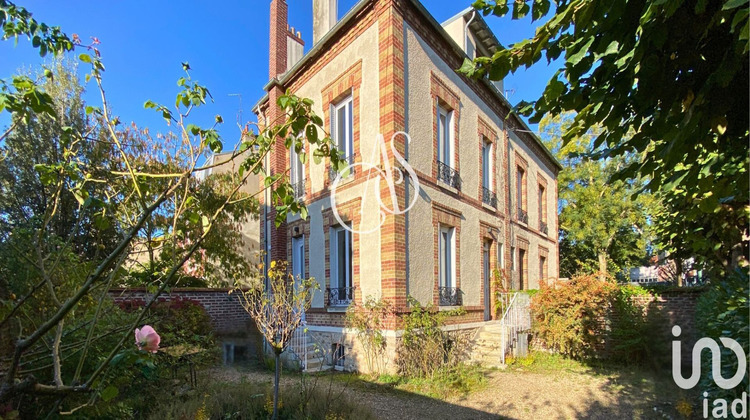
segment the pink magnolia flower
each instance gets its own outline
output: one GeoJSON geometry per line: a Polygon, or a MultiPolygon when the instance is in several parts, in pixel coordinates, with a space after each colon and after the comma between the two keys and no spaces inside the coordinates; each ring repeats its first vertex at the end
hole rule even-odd
{"type": "Polygon", "coordinates": [[[152,327],[148,325],[144,325],[141,329],[135,329],[135,336],[136,344],[139,350],[145,350],[154,353],[158,352],[160,341],[160,337],[152,327]]]}

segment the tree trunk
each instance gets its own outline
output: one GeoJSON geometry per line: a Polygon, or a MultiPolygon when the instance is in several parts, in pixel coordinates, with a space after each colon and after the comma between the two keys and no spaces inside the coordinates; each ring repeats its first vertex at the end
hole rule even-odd
{"type": "Polygon", "coordinates": [[[280,371],[280,367],[281,363],[280,358],[280,353],[275,352],[275,372],[274,389],[273,412],[273,419],[276,420],[278,419],[278,407],[279,393],[280,371]]]}
{"type": "Polygon", "coordinates": [[[676,278],[676,285],[679,287],[683,287],[683,262],[682,258],[679,258],[679,257],[674,259],[676,278]]]}
{"type": "Polygon", "coordinates": [[[607,273],[607,254],[603,252],[599,252],[598,254],[599,270],[599,279],[603,281],[607,280],[606,279],[607,273]]]}

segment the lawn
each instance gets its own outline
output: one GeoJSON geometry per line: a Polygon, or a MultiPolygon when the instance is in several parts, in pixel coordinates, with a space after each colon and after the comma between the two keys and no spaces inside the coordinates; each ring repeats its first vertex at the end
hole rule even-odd
{"type": "MultiPolygon", "coordinates": [[[[326,373],[318,375],[302,375],[287,371],[282,378],[288,400],[314,391],[313,401],[320,406],[347,406],[343,412],[351,413],[351,404],[360,405],[356,418],[401,419],[467,419],[588,418],[617,419],[646,418],[682,418],[676,407],[683,406],[682,411],[688,410],[685,401],[694,401],[693,396],[685,394],[674,385],[668,371],[656,372],[648,369],[617,367],[578,362],[543,353],[533,353],[530,357],[511,361],[507,368],[489,370],[473,367],[446,375],[438,375],[435,379],[407,380],[392,376],[374,377],[342,373],[326,373]]],[[[219,389],[262,388],[272,385],[272,375],[267,369],[253,367],[211,369],[203,373],[203,380],[214,395],[219,389]]],[[[206,391],[200,391],[195,394],[205,402],[206,391]]],[[[181,403],[182,413],[187,405],[181,403]]]]}

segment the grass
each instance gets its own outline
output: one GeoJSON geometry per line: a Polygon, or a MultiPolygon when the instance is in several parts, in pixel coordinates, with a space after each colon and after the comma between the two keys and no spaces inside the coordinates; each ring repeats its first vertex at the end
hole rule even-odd
{"type": "Polygon", "coordinates": [[[368,388],[375,386],[383,386],[387,390],[396,390],[444,400],[454,397],[460,397],[485,388],[487,384],[486,377],[487,369],[475,365],[463,364],[454,368],[439,371],[431,377],[407,377],[389,374],[382,374],[378,376],[368,375],[357,375],[353,377],[345,375],[339,375],[340,381],[347,381],[356,386],[368,388]]]}
{"type": "MultiPolygon", "coordinates": [[[[181,398],[174,397],[161,400],[156,408],[150,412],[148,418],[161,420],[182,419],[254,419],[269,418],[273,408],[272,389],[269,385],[248,382],[230,383],[217,382],[202,387],[181,398]]],[[[333,398],[322,389],[305,389],[293,386],[282,387],[280,392],[279,419],[343,419],[356,418],[365,420],[374,418],[369,409],[342,395],[338,395],[333,398]]]]}

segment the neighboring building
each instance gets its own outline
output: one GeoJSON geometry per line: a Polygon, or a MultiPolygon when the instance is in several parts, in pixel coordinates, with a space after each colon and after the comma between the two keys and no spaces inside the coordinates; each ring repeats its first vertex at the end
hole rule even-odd
{"type": "MultiPolygon", "coordinates": [[[[468,8],[441,26],[417,0],[361,0],[337,23],[336,0],[314,0],[314,45],[306,53],[299,33],[288,27],[286,1],[271,0],[270,81],[266,86],[267,94],[254,108],[260,122],[277,120],[282,114],[275,101],[288,89],[298,96],[314,99],[314,111],[324,117],[334,139],[352,164],[361,164],[341,182],[334,199],[341,222],[331,208],[331,189],[334,177],[326,164],[299,164],[293,154],[280,145],[270,154],[269,165],[274,174],[290,169],[290,178],[310,211],[306,221],[292,215],[278,229],[273,225],[274,207],[266,206],[260,236],[271,260],[289,260],[295,274],[316,278],[323,293],[317,293],[305,318],[313,339],[325,347],[343,351],[347,364],[352,363],[353,344],[344,329],[346,307],[370,296],[387,300],[401,313],[408,311],[407,296],[445,308],[464,306],[466,314],[454,320],[461,327],[474,327],[495,317],[491,271],[502,268],[511,273],[513,289],[536,289],[545,279],[558,277],[557,174],[562,167],[517,115],[508,117],[510,106],[502,94],[502,82],[474,81],[455,73],[467,56],[490,55],[500,46],[481,15],[468,8]],[[404,170],[405,182],[389,187],[366,164],[413,169],[420,186],[418,192],[404,170]],[[379,192],[388,206],[392,190],[402,209],[417,197],[414,207],[404,214],[386,214],[382,226],[371,233],[350,233],[378,227],[381,215],[375,193],[379,192]],[[397,135],[395,148],[409,163],[403,166],[389,150],[387,163],[380,160],[378,133],[388,142],[400,130],[410,135],[411,143],[397,135]]],[[[395,339],[398,327],[395,318],[388,336],[395,339]]]]}

